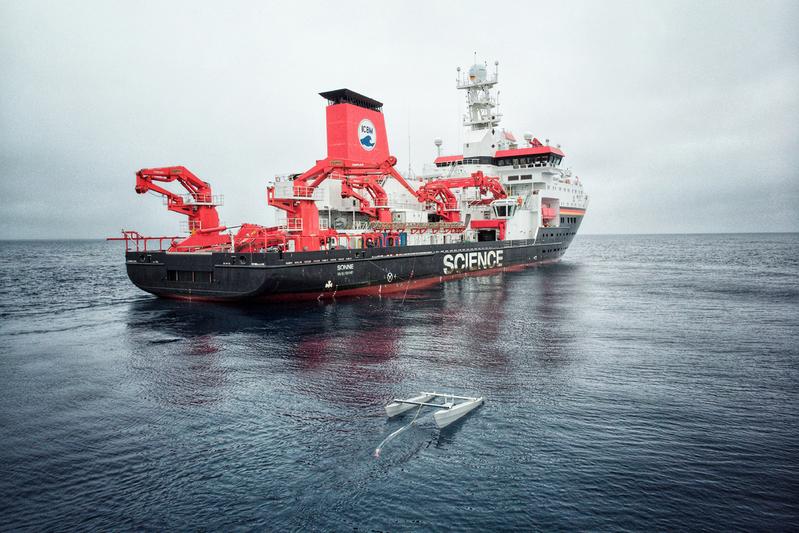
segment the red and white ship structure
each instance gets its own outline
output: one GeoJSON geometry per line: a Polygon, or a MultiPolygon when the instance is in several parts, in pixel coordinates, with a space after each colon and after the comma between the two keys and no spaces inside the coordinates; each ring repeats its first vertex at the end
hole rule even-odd
{"type": "Polygon", "coordinates": [[[490,75],[486,64],[473,64],[466,73],[458,69],[457,88],[467,93],[462,154],[441,156],[441,139],[434,140],[440,154],[419,177],[404,176],[396,169],[397,159],[390,153],[382,103],[347,89],[319,93],[326,101],[327,155],[305,171],[276,177],[267,188],[267,205],[280,210],[276,227],[245,223],[232,227],[221,224],[218,209],[222,201],[209,184],[182,166],[143,169],[136,173],[136,193],[160,193],[168,209],[186,217],[183,237],[145,237],[134,231],[125,231],[120,239],[126,242],[126,268],[131,281],[143,290],[164,297],[222,301],[318,299],[357,294],[385,294],[474,274],[485,274],[557,261],[571,244],[585,214],[589,199],[579,179],[562,166],[563,150],[526,132],[521,139],[502,127],[494,91],[498,81],[498,64],[490,75]],[[174,193],[172,182],[184,187],[185,194],[174,193]]]}

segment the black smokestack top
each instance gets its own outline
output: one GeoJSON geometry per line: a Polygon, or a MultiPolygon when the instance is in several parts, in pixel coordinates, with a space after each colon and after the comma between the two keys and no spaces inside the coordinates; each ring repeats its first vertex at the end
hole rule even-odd
{"type": "Polygon", "coordinates": [[[383,103],[345,88],[341,89],[319,93],[323,97],[327,99],[330,105],[343,103],[347,103],[375,111],[381,111],[383,103]]]}

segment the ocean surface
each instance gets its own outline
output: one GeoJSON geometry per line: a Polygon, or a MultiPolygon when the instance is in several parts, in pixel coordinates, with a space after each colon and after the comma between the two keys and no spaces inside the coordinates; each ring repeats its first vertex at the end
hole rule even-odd
{"type": "Polygon", "coordinates": [[[588,530],[593,531],[798,530],[799,518],[799,234],[757,235],[579,236],[560,264],[450,282],[402,297],[346,299],[333,302],[241,307],[159,300],[137,290],[126,280],[121,244],[100,241],[0,242],[0,530],[216,530],[347,531],[588,530]],[[386,420],[382,407],[391,399],[430,389],[487,397],[487,404],[452,426],[438,431],[429,415],[387,445],[378,460],[372,455],[379,442],[410,419],[386,420]]]}

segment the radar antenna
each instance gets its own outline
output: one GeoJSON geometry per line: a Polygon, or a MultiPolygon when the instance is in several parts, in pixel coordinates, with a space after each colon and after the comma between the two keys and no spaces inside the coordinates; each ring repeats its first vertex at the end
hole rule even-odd
{"type": "Polygon", "coordinates": [[[498,83],[498,61],[494,62],[495,68],[493,76],[488,75],[487,63],[480,64],[475,61],[464,76],[459,67],[456,87],[466,91],[467,111],[463,118],[463,124],[473,130],[481,130],[494,128],[498,125],[502,116],[497,109],[498,103],[492,92],[493,87],[498,83]]]}

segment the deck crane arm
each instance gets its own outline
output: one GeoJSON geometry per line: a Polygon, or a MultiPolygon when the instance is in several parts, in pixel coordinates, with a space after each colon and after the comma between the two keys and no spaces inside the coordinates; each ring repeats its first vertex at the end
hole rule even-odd
{"type": "Polygon", "coordinates": [[[396,158],[390,155],[384,162],[377,164],[328,159],[320,160],[309,170],[292,178],[293,199],[279,198],[275,186],[268,188],[268,204],[287,212],[289,219],[302,220],[303,227],[317,227],[318,223],[314,224],[313,220],[318,219],[316,208],[313,204],[313,193],[327,178],[336,179],[342,182],[342,197],[353,197],[360,202],[360,211],[379,221],[391,221],[391,214],[387,206],[388,197],[379,180],[384,176],[391,176],[399,181],[413,196],[416,191],[395,171],[396,158]],[[372,201],[360,192],[365,189],[372,201]]]}
{"type": "Polygon", "coordinates": [[[173,242],[169,251],[184,251],[211,250],[241,252],[250,252],[262,250],[285,242],[285,236],[276,228],[268,228],[253,224],[246,223],[229,228],[220,224],[216,207],[219,203],[213,194],[210,184],[199,178],[183,166],[142,169],[136,173],[136,192],[142,194],[151,191],[164,196],[169,210],[185,215],[189,218],[188,228],[191,235],[179,242],[173,242]],[[166,189],[162,184],[177,182],[188,192],[185,196],[166,189]],[[234,237],[221,232],[231,230],[236,228],[240,228],[234,237]]]}
{"type": "Polygon", "coordinates": [[[351,175],[345,176],[342,180],[342,188],[341,193],[342,197],[352,197],[357,199],[360,203],[360,211],[366,214],[371,218],[383,222],[387,222],[391,221],[391,214],[388,209],[387,205],[388,201],[388,196],[384,188],[380,185],[379,180],[380,176],[373,174],[366,174],[362,175],[351,175]],[[370,203],[368,199],[358,192],[360,190],[365,190],[371,198],[373,203],[370,203]]]}
{"type": "Polygon", "coordinates": [[[377,218],[377,211],[365,196],[356,191],[356,189],[361,188],[357,184],[349,179],[343,179],[341,182],[341,198],[355,198],[359,203],[359,211],[366,214],[368,216],[373,219],[377,218]]]}
{"type": "Polygon", "coordinates": [[[474,188],[479,189],[481,196],[490,193],[492,197],[484,200],[479,200],[480,204],[507,197],[507,193],[497,177],[485,176],[482,171],[477,171],[467,177],[457,178],[444,178],[427,182],[416,191],[416,196],[420,201],[436,203],[438,213],[446,222],[459,222],[460,214],[457,208],[457,199],[451,189],[474,188]]]}
{"type": "Polygon", "coordinates": [[[452,192],[449,187],[431,182],[429,182],[420,187],[416,192],[416,196],[419,201],[425,203],[432,203],[436,204],[436,212],[445,222],[457,222],[459,219],[459,214],[457,210],[457,198],[452,192]]]}
{"type": "Polygon", "coordinates": [[[189,217],[189,227],[190,231],[200,230],[204,232],[225,230],[219,226],[219,219],[210,185],[200,179],[186,168],[182,166],[142,169],[136,173],[136,193],[143,194],[150,191],[163,195],[166,199],[167,209],[185,215],[189,217]],[[188,192],[188,198],[164,188],[160,183],[170,183],[177,182],[188,192]]]}

